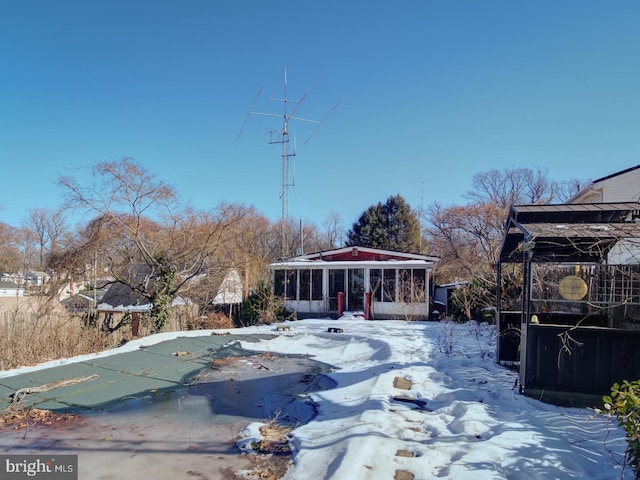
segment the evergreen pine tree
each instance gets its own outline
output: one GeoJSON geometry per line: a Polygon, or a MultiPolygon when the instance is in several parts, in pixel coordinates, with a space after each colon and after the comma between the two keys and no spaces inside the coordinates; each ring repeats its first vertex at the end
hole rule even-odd
{"type": "Polygon", "coordinates": [[[347,246],[359,246],[414,253],[419,252],[420,244],[420,226],[418,218],[404,198],[400,195],[389,196],[385,204],[380,203],[369,207],[347,233],[347,246]]]}

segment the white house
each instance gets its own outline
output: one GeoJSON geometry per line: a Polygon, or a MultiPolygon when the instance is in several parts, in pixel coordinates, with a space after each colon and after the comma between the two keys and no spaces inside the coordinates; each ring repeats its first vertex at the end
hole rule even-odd
{"type": "Polygon", "coordinates": [[[571,204],[580,203],[608,203],[640,201],[640,164],[622,171],[594,180],[566,202],[571,204]]]}
{"type": "Polygon", "coordinates": [[[284,305],[287,310],[296,312],[298,318],[329,316],[340,316],[344,311],[359,312],[366,318],[388,318],[427,319],[431,316],[432,298],[432,282],[434,270],[439,258],[431,256],[398,252],[362,247],[345,247],[339,249],[309,254],[270,264],[275,295],[284,297],[284,305]]]}
{"type": "Polygon", "coordinates": [[[11,281],[0,281],[0,297],[20,297],[24,296],[24,288],[11,281]]]}
{"type": "Polygon", "coordinates": [[[222,305],[237,304],[243,302],[243,285],[239,274],[236,269],[231,269],[223,279],[217,293],[212,302],[215,305],[222,305]]]}
{"type": "Polygon", "coordinates": [[[48,276],[45,272],[39,271],[30,271],[25,274],[25,280],[29,286],[41,286],[48,280],[48,276]]]}

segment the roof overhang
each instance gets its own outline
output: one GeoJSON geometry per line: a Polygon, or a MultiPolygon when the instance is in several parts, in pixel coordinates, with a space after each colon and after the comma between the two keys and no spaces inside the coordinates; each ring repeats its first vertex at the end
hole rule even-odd
{"type": "Polygon", "coordinates": [[[419,254],[394,251],[389,250],[358,246],[350,246],[331,250],[312,253],[299,256],[286,260],[286,262],[305,261],[312,261],[321,260],[326,262],[339,261],[348,261],[352,262],[359,261],[363,261],[412,260],[416,260],[436,263],[441,259],[438,257],[419,254]]]}
{"type": "Polygon", "coordinates": [[[522,261],[524,252],[530,252],[532,261],[543,262],[603,262],[611,248],[620,240],[631,238],[640,239],[640,204],[634,202],[624,203],[561,204],[557,205],[519,205],[511,207],[506,224],[506,232],[500,256],[500,261],[510,263],[522,261]]]}
{"type": "Polygon", "coordinates": [[[374,260],[366,261],[336,261],[314,260],[292,260],[273,263],[268,266],[269,269],[276,270],[291,269],[330,268],[420,268],[433,269],[435,266],[435,262],[420,260],[390,260],[378,261],[374,260]]]}

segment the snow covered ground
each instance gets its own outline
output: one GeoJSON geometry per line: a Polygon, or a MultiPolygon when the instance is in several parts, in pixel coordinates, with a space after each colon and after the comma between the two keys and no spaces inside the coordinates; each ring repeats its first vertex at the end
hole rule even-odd
{"type": "MultiPolygon", "coordinates": [[[[339,368],[331,376],[337,383],[337,388],[313,394],[320,410],[317,419],[293,431],[294,462],[287,479],[390,479],[397,478],[471,480],[502,479],[623,479],[621,461],[625,446],[624,434],[618,427],[587,409],[560,408],[520,395],[513,387],[517,374],[494,363],[495,329],[475,322],[460,324],[428,322],[372,321],[344,317],[338,320],[308,320],[291,323],[292,332],[270,341],[262,341],[256,348],[272,352],[306,354],[339,368]],[[417,404],[395,400],[398,396],[418,400],[417,404]],[[328,326],[344,329],[344,333],[327,333],[328,326]]],[[[628,468],[624,478],[633,478],[628,468]]],[[[254,344],[245,347],[256,349],[254,344]]]]}
{"type": "MultiPolygon", "coordinates": [[[[521,395],[513,387],[518,374],[494,363],[495,331],[493,327],[473,322],[458,324],[433,322],[367,321],[355,316],[345,316],[338,320],[323,319],[288,322],[289,330],[280,330],[268,325],[236,329],[233,333],[269,333],[278,335],[274,339],[242,345],[247,349],[286,354],[305,354],[336,367],[329,375],[336,383],[336,388],[313,393],[311,398],[317,405],[319,413],[314,420],[292,432],[293,464],[286,477],[290,480],[429,479],[473,480],[500,479],[518,480],[583,479],[611,479],[634,478],[628,467],[623,475],[622,460],[625,447],[624,434],[614,421],[609,421],[590,410],[555,407],[521,395]],[[343,330],[337,333],[328,332],[329,327],[343,330]]],[[[209,335],[210,330],[160,334],[131,342],[104,355],[118,353],[179,336],[209,335]]],[[[24,373],[32,369],[74,362],[91,355],[8,372],[1,372],[0,376],[24,373]]],[[[243,443],[247,444],[258,431],[257,425],[249,425],[243,443]]]]}

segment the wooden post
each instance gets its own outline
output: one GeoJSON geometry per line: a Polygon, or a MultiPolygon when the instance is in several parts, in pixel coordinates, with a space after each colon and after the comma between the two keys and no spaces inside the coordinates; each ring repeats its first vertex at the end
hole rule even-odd
{"type": "Polygon", "coordinates": [[[344,310],[345,296],[344,292],[338,292],[338,317],[342,316],[344,310]]]}
{"type": "Polygon", "coordinates": [[[133,312],[132,315],[131,324],[132,336],[134,337],[138,337],[139,335],[139,325],[140,321],[139,314],[138,312],[133,312]]]}

